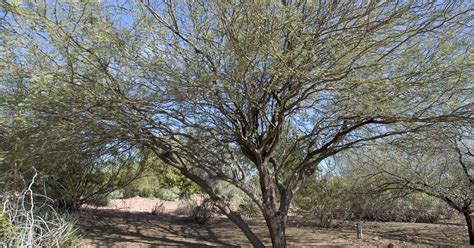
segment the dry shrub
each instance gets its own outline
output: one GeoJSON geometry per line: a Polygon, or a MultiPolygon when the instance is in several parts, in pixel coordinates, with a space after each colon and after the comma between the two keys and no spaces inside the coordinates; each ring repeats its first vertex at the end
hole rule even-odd
{"type": "Polygon", "coordinates": [[[153,207],[151,211],[151,214],[154,215],[161,215],[164,211],[165,210],[164,203],[156,203],[153,207]]]}
{"type": "Polygon", "coordinates": [[[208,222],[213,216],[215,212],[214,204],[209,198],[205,198],[199,201],[195,199],[189,199],[180,204],[177,209],[175,213],[179,215],[183,215],[188,217],[194,222],[200,224],[204,224],[208,222]]]}
{"type": "Polygon", "coordinates": [[[75,226],[76,223],[74,219],[67,215],[58,213],[52,206],[52,200],[45,196],[33,193],[32,187],[35,181],[37,175],[36,173],[27,189],[17,194],[10,194],[10,196],[2,199],[2,210],[1,215],[2,229],[0,232],[3,236],[0,240],[0,247],[78,247],[80,240],[78,230],[75,226]]]}
{"type": "Polygon", "coordinates": [[[110,198],[106,196],[98,196],[91,200],[89,204],[96,207],[105,207],[109,206],[110,202],[110,198]]]}

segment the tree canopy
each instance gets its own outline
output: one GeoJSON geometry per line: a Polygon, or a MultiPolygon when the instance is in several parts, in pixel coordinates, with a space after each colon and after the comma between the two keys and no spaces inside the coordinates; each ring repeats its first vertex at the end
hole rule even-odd
{"type": "Polygon", "coordinates": [[[472,4],[452,1],[297,1],[159,1],[155,3],[141,0],[136,2],[55,1],[38,3],[1,2],[0,40],[4,43],[0,48],[1,90],[6,100],[2,110],[7,116],[20,117],[36,128],[43,128],[67,141],[78,142],[85,147],[106,147],[106,154],[124,154],[142,149],[150,150],[167,165],[174,167],[208,193],[220,210],[242,230],[253,245],[260,248],[263,244],[214,186],[220,181],[230,183],[244,192],[262,210],[274,247],[286,247],[285,228],[289,207],[294,195],[321,163],[344,151],[361,147],[383,138],[394,137],[422,131],[440,122],[473,122],[472,81],[472,4]],[[259,189],[247,187],[251,177],[258,177],[259,189]]]}
{"type": "Polygon", "coordinates": [[[421,192],[441,200],[448,204],[451,208],[464,215],[467,224],[470,241],[474,240],[470,216],[473,212],[474,190],[474,144],[472,138],[473,124],[464,126],[444,126],[421,133],[383,143],[370,147],[366,147],[363,152],[350,154],[347,159],[352,165],[352,173],[370,178],[378,187],[393,190],[407,190],[421,192]]]}

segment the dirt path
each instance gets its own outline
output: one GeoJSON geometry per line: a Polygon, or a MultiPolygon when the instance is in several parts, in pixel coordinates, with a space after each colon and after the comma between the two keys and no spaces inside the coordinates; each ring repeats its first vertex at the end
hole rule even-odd
{"type": "MultiPolygon", "coordinates": [[[[231,222],[222,217],[216,217],[206,224],[202,225],[196,224],[187,218],[172,214],[178,203],[164,204],[165,212],[159,215],[150,215],[151,207],[159,200],[141,199],[136,199],[129,202],[125,201],[123,205],[97,209],[85,209],[79,224],[83,235],[83,247],[161,247],[165,246],[206,247],[248,247],[249,245],[244,236],[231,222]],[[136,206],[132,203],[141,203],[136,206]]],[[[336,229],[327,229],[314,227],[298,219],[292,218],[287,231],[289,245],[293,247],[335,247],[370,246],[387,247],[390,242],[396,247],[405,246],[430,247],[434,246],[457,247],[467,244],[467,238],[465,228],[461,223],[439,224],[407,223],[383,223],[369,222],[364,224],[364,236],[362,240],[356,238],[354,223],[345,223],[336,229]]],[[[254,218],[249,220],[251,226],[257,233],[269,245],[270,241],[267,236],[264,221],[254,218]]]]}

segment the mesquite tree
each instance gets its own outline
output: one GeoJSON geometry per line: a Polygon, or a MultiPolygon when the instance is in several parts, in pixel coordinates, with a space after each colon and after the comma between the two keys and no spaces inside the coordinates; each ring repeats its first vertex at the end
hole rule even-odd
{"type": "Polygon", "coordinates": [[[473,131],[472,126],[452,127],[438,127],[420,134],[391,140],[387,143],[382,143],[372,147],[366,147],[363,152],[351,153],[348,159],[352,165],[353,174],[369,178],[382,189],[391,190],[406,190],[421,192],[444,201],[450,207],[464,216],[466,222],[470,245],[474,245],[473,227],[470,216],[473,212],[474,190],[474,154],[473,131]]]}
{"type": "Polygon", "coordinates": [[[362,146],[381,138],[417,132],[434,123],[472,120],[472,99],[456,100],[470,82],[469,55],[471,6],[453,2],[357,1],[286,1],[160,1],[152,3],[148,1],[110,3],[80,2],[31,3],[22,5],[2,3],[2,37],[5,41],[1,56],[4,77],[8,83],[21,73],[23,80],[10,87],[27,87],[31,95],[23,102],[29,111],[62,117],[57,121],[81,125],[81,130],[92,122],[94,127],[88,135],[115,139],[111,146],[129,145],[153,151],[162,161],[175,168],[202,188],[224,214],[240,228],[255,247],[262,247],[263,243],[214,186],[219,180],[234,185],[245,193],[261,209],[274,247],[286,247],[285,227],[290,204],[295,194],[322,162],[343,151],[362,146]],[[249,186],[250,177],[258,177],[258,190],[249,186]]]}

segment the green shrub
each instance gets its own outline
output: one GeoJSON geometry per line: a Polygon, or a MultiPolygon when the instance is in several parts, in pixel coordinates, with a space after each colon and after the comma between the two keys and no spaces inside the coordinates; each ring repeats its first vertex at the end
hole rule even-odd
{"type": "Polygon", "coordinates": [[[175,200],[180,198],[180,194],[181,192],[179,188],[177,187],[173,187],[169,189],[165,189],[159,188],[161,189],[157,189],[153,192],[153,196],[160,199],[165,200],[175,200]]]}
{"type": "Polygon", "coordinates": [[[398,195],[399,192],[383,191],[374,186],[366,184],[359,184],[351,179],[341,176],[328,176],[323,178],[311,177],[296,195],[294,201],[294,205],[301,213],[315,217],[321,226],[330,226],[334,225],[336,220],[354,220],[416,222],[433,222],[437,221],[441,218],[449,217],[451,212],[447,206],[442,202],[436,199],[421,193],[408,194],[398,195]]]}
{"type": "Polygon", "coordinates": [[[242,215],[250,217],[256,217],[262,214],[260,209],[253,201],[249,200],[247,201],[243,201],[243,202],[239,204],[238,209],[239,207],[239,211],[242,215]]]}
{"type": "Polygon", "coordinates": [[[120,199],[124,198],[124,189],[118,189],[120,190],[116,190],[110,193],[109,196],[110,199],[120,199]]]}
{"type": "Polygon", "coordinates": [[[0,239],[7,239],[15,234],[15,233],[14,229],[7,216],[3,213],[4,211],[3,207],[4,206],[0,205],[0,239]]]}
{"type": "Polygon", "coordinates": [[[123,188],[122,198],[128,198],[138,196],[148,198],[158,198],[164,200],[173,200],[185,198],[197,192],[198,188],[195,184],[181,175],[174,168],[163,166],[157,166],[157,168],[150,168],[142,174],[145,175],[123,188]]]}
{"type": "Polygon", "coordinates": [[[59,241],[58,243],[63,247],[80,247],[80,238],[79,231],[77,227],[77,222],[74,218],[69,218],[65,227],[64,230],[59,237],[59,241]]]}

